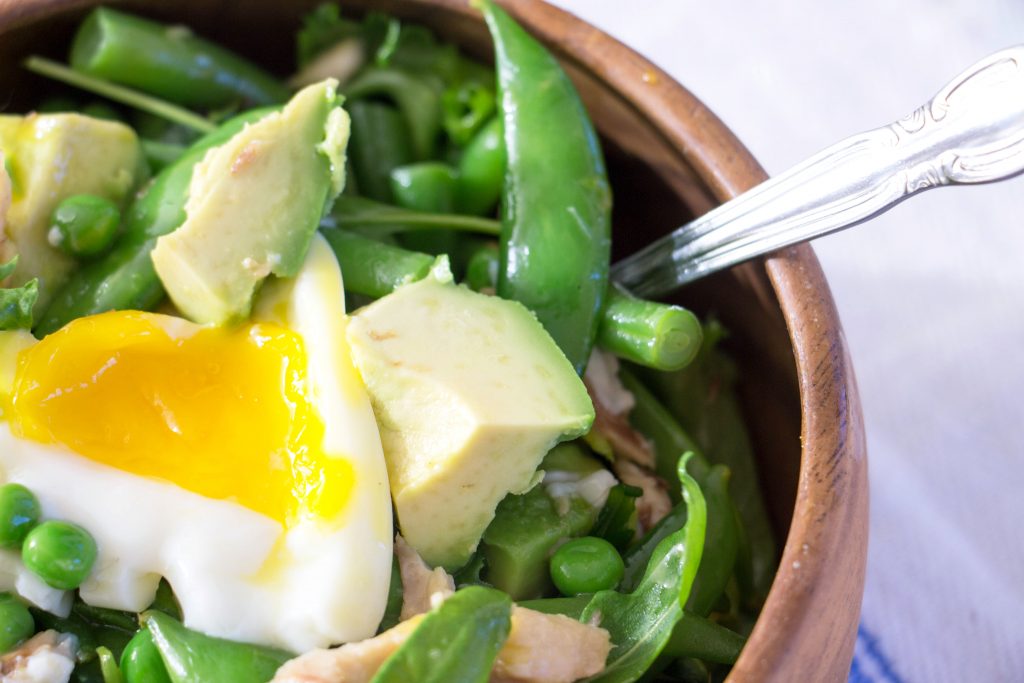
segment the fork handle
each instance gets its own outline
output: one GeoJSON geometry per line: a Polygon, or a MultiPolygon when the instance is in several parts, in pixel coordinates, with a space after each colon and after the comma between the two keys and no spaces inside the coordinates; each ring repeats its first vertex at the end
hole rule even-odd
{"type": "Polygon", "coordinates": [[[970,67],[929,101],[908,116],[883,127],[852,136],[824,150],[782,174],[768,180],[654,242],[612,267],[612,277],[639,296],[657,297],[695,279],[771,251],[852,226],[876,216],[910,195],[940,185],[984,183],[1005,179],[1024,171],[1024,45],[997,52],[970,67]]]}

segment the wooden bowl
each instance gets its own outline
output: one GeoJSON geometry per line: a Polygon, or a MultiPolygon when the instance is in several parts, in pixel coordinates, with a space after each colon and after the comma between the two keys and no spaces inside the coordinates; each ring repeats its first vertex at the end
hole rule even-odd
{"type": "MultiPolygon", "coordinates": [[[[867,534],[867,488],[864,434],[856,386],[841,326],[825,278],[810,246],[798,246],[705,280],[680,292],[677,300],[700,311],[714,310],[732,332],[731,349],[740,363],[743,406],[753,434],[763,484],[778,537],[786,539],[777,574],[764,609],[728,681],[846,680],[855,640],[863,588],[867,534]]],[[[616,253],[620,256],[765,179],[764,171],[726,127],[688,91],[635,52],[569,14],[535,0],[504,0],[502,4],[557,54],[577,84],[604,140],[616,198],[616,253]]],[[[289,1],[131,0],[111,3],[165,20],[181,21],[277,71],[286,72],[292,63],[294,28],[316,0],[289,1]]],[[[41,84],[18,67],[22,58],[33,51],[65,59],[70,32],[94,0],[0,0],[0,82],[9,110],[17,111],[31,103],[41,84]]],[[[490,39],[478,15],[462,0],[345,0],[345,10],[359,12],[371,6],[425,24],[482,59],[490,59],[490,39]]]]}

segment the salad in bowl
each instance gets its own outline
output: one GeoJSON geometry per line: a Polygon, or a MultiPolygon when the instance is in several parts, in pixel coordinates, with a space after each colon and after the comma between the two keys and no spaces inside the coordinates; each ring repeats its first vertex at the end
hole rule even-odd
{"type": "Polygon", "coordinates": [[[25,112],[0,114],[0,674],[10,681],[238,682],[719,680],[736,660],[771,583],[777,557],[743,424],[732,398],[733,364],[718,346],[724,329],[678,306],[639,299],[609,282],[612,195],[599,138],[574,86],[556,59],[497,4],[479,0],[494,46],[494,67],[470,59],[423,27],[372,11],[356,21],[328,3],[310,12],[296,36],[297,69],[286,81],[183,27],[100,6],[80,21],[65,64],[36,55],[24,67],[53,81],[54,91],[25,112]]]}

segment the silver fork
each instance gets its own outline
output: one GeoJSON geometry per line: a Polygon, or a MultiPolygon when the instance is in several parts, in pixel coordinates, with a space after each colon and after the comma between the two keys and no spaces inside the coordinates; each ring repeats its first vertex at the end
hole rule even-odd
{"type": "Polygon", "coordinates": [[[613,265],[612,278],[638,296],[658,297],[700,277],[783,247],[841,230],[868,220],[922,190],[945,185],[984,183],[1006,179],[1024,171],[1024,45],[997,52],[968,68],[927,103],[895,123],[847,138],[716,208],[613,265]]]}

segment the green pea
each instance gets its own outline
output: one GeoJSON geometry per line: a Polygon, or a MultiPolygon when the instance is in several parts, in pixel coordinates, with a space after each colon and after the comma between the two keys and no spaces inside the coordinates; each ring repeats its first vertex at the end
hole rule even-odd
{"type": "Polygon", "coordinates": [[[22,485],[13,483],[0,486],[0,547],[13,549],[20,548],[29,532],[38,522],[40,515],[40,505],[34,494],[22,485]]]}
{"type": "Polygon", "coordinates": [[[34,634],[35,629],[33,618],[25,606],[8,593],[1,593],[0,598],[0,654],[9,651],[34,634]]]}
{"type": "Polygon", "coordinates": [[[144,628],[135,634],[125,647],[120,660],[120,666],[125,683],[172,683],[165,665],[151,633],[148,629],[144,628]]]}
{"type": "Polygon", "coordinates": [[[81,194],[69,197],[61,201],[54,210],[51,216],[51,230],[48,237],[52,244],[70,255],[77,257],[92,257],[101,254],[111,246],[117,234],[121,216],[117,205],[105,198],[88,194],[81,194]]]}
{"type": "Polygon", "coordinates": [[[96,558],[97,550],[95,541],[89,533],[77,525],[62,521],[47,521],[34,528],[28,535],[22,548],[22,558],[25,566],[50,586],[62,590],[72,590],[78,588],[90,574],[96,558]]]}
{"type": "Polygon", "coordinates": [[[605,539],[593,537],[585,537],[569,541],[560,547],[553,555],[550,561],[550,574],[555,585],[563,595],[572,596],[614,588],[622,578],[624,571],[624,563],[616,548],[605,539]]]}

